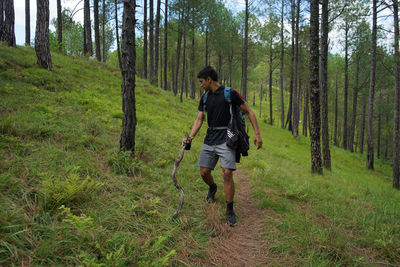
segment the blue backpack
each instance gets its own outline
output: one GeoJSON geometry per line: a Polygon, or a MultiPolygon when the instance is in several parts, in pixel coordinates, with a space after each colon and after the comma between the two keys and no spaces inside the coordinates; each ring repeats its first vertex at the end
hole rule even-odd
{"type": "MultiPolygon", "coordinates": [[[[232,105],[231,96],[232,87],[225,87],[224,92],[224,97],[226,102],[229,103],[230,109],[231,118],[228,126],[224,127],[211,127],[215,130],[220,130],[227,129],[227,136],[226,138],[227,146],[236,151],[236,162],[240,162],[240,156],[248,156],[249,144],[249,137],[246,131],[245,121],[243,117],[239,106],[235,105],[235,106],[232,105]]],[[[209,90],[203,96],[203,111],[205,115],[204,120],[206,119],[207,110],[207,106],[206,104],[208,96],[209,90]]]]}

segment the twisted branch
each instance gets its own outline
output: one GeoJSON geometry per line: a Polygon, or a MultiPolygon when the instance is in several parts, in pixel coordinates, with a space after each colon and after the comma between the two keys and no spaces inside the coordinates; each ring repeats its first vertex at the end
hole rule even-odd
{"type": "MultiPolygon", "coordinates": [[[[172,178],[174,185],[180,192],[180,201],[178,206],[173,216],[171,217],[174,219],[176,219],[183,205],[184,201],[184,195],[183,188],[178,184],[176,176],[176,173],[180,163],[183,158],[186,145],[183,145],[181,149],[179,158],[176,161],[175,159],[174,168],[172,174],[172,178]]],[[[188,138],[188,134],[186,132],[186,138],[188,138]]]]}

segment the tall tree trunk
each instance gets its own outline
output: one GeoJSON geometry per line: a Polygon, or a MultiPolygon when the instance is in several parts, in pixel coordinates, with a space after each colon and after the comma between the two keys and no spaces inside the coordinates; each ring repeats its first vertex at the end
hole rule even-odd
{"type": "Polygon", "coordinates": [[[208,66],[208,27],[206,27],[206,31],[205,42],[205,66],[208,66]]]}
{"type": "MultiPolygon", "coordinates": [[[[143,64],[142,77],[146,79],[147,79],[148,75],[147,69],[148,69],[147,63],[148,59],[147,60],[148,44],[148,30],[147,25],[148,27],[147,18],[147,0],[144,0],[143,7],[144,18],[143,21],[143,33],[144,37],[143,42],[143,64]]],[[[151,1],[153,0],[149,0],[151,1]]]]}
{"type": "Polygon", "coordinates": [[[160,19],[161,1],[159,0],[157,0],[157,5],[156,20],[155,39],[155,50],[154,69],[154,77],[152,83],[152,84],[157,85],[158,85],[158,70],[159,58],[159,54],[160,30],[159,31],[160,25],[160,19]]]}
{"type": "MultiPolygon", "coordinates": [[[[0,0],[0,41],[3,41],[4,27],[4,14],[5,4],[5,0],[0,0]]],[[[25,0],[28,1],[30,0],[25,0]]]]}
{"type": "Polygon", "coordinates": [[[347,121],[347,114],[348,108],[347,110],[348,104],[348,67],[349,63],[348,52],[348,42],[349,42],[348,38],[349,26],[347,21],[346,20],[345,31],[345,70],[344,91],[344,105],[343,126],[343,149],[348,149],[348,141],[347,134],[348,130],[347,121]]]}
{"type": "Polygon", "coordinates": [[[164,21],[164,26],[165,30],[164,31],[164,81],[164,85],[163,89],[166,90],[168,89],[167,82],[167,71],[168,53],[168,0],[165,0],[164,21]]]}
{"type": "Polygon", "coordinates": [[[234,53],[234,49],[232,46],[229,62],[229,86],[232,87],[232,83],[233,67],[233,63],[234,53]]]}
{"type": "Polygon", "coordinates": [[[361,126],[360,141],[360,145],[359,143],[360,151],[359,149],[360,154],[363,154],[364,148],[364,143],[365,129],[366,111],[366,100],[364,100],[363,102],[362,119],[361,126]]]}
{"type": "MultiPolygon", "coordinates": [[[[30,4],[30,0],[25,0],[25,44],[26,46],[30,46],[30,4]]],[[[2,23],[3,12],[2,5],[2,1],[0,1],[0,13],[1,11],[0,18],[0,26],[2,23]]],[[[58,4],[60,4],[60,10],[61,8],[61,3],[58,3],[62,0],[57,0],[57,7],[58,9],[58,4]]],[[[59,12],[57,8],[58,13],[58,17],[61,17],[61,11],[59,12]]],[[[0,32],[1,30],[1,25],[0,27],[0,32]]],[[[58,32],[60,32],[59,29],[58,32]]],[[[1,32],[0,34],[1,36],[1,32]]]]}
{"type": "Polygon", "coordinates": [[[99,23],[99,14],[98,1],[100,0],[94,0],[94,22],[95,40],[96,59],[101,62],[101,57],[100,42],[99,23]]]}
{"type": "Polygon", "coordinates": [[[295,55],[295,4],[295,0],[291,0],[291,28],[292,32],[291,37],[291,60],[292,64],[291,66],[290,87],[290,95],[288,111],[286,124],[289,123],[289,127],[288,128],[289,131],[293,132],[293,108],[294,95],[293,97],[294,91],[294,83],[295,83],[294,79],[294,75],[295,55]]]}
{"type": "Polygon", "coordinates": [[[269,120],[269,125],[273,125],[273,117],[272,100],[272,83],[273,67],[272,65],[273,61],[272,44],[272,39],[271,37],[270,44],[269,62],[269,99],[270,122],[269,120]]]}
{"type": "Polygon", "coordinates": [[[320,116],[320,99],[319,76],[319,4],[318,0],[311,0],[310,3],[310,83],[311,117],[311,153],[312,173],[322,173],[322,166],[320,140],[320,129],[321,125],[320,116]]]}
{"type": "Polygon", "coordinates": [[[49,0],[37,0],[37,14],[35,38],[35,49],[37,60],[38,65],[45,69],[52,70],[52,63],[50,51],[49,36],[49,0]]]}
{"type": "MultiPolygon", "coordinates": [[[[62,51],[62,11],[61,0],[57,0],[57,39],[59,47],[59,50],[62,51]]],[[[26,1],[29,5],[29,1],[30,0],[26,1]]]]}
{"type": "Polygon", "coordinates": [[[281,113],[281,128],[285,128],[284,119],[285,119],[284,112],[285,112],[284,105],[283,80],[284,60],[284,0],[282,0],[281,9],[281,34],[280,32],[281,40],[281,52],[280,78],[280,93],[281,113]]]}
{"type": "Polygon", "coordinates": [[[322,19],[321,26],[322,30],[321,41],[321,79],[320,83],[321,87],[321,109],[322,135],[322,140],[323,162],[323,166],[329,170],[331,169],[331,159],[329,143],[329,131],[328,108],[328,46],[328,40],[329,28],[328,21],[329,17],[328,10],[328,0],[322,0],[322,19]]]}
{"type": "MultiPolygon", "coordinates": [[[[299,44],[299,24],[300,4],[300,0],[297,0],[297,4],[295,8],[296,9],[295,30],[295,47],[293,70],[293,112],[293,129],[292,131],[294,138],[298,138],[299,113],[298,91],[298,58],[299,48],[298,50],[299,44]]],[[[291,5],[294,5],[294,0],[292,0],[293,4],[291,5]]]]}
{"type": "MultiPolygon", "coordinates": [[[[105,16],[106,10],[105,11],[106,7],[105,0],[103,0],[102,3],[102,61],[105,62],[106,60],[106,52],[105,35],[105,28],[106,20],[105,16]]],[[[117,44],[119,42],[118,38],[117,40],[117,44]]]]}
{"type": "Polygon", "coordinates": [[[84,52],[85,55],[91,56],[93,55],[92,40],[91,29],[90,10],[89,0],[84,0],[84,15],[85,41],[85,46],[86,50],[84,52]]]}
{"type": "MultiPolygon", "coordinates": [[[[381,112],[378,108],[378,126],[377,143],[377,157],[378,159],[380,158],[380,154],[381,138],[381,112]]],[[[382,100],[381,99],[381,92],[379,95],[379,100],[382,100]]],[[[382,101],[380,101],[378,101],[380,102],[382,101]]]]}
{"type": "Polygon", "coordinates": [[[121,48],[122,52],[122,108],[123,112],[122,129],[120,140],[120,150],[131,151],[133,157],[135,150],[135,134],[137,121],[136,117],[135,80],[135,74],[136,72],[135,67],[136,57],[135,42],[131,41],[135,39],[135,23],[136,25],[135,13],[136,3],[132,0],[124,0],[123,18],[122,27],[122,44],[121,48]]]}
{"type": "Polygon", "coordinates": [[[193,11],[192,18],[192,45],[190,62],[191,62],[190,78],[191,82],[190,91],[190,97],[191,99],[195,99],[195,76],[194,72],[195,64],[195,36],[194,17],[194,13],[193,11]]]}
{"type": "Polygon", "coordinates": [[[303,135],[307,137],[308,133],[307,129],[308,125],[308,116],[309,116],[308,112],[309,108],[308,109],[309,103],[309,95],[307,87],[304,91],[305,96],[304,97],[304,101],[303,118],[303,135]]]}
{"type": "Polygon", "coordinates": [[[394,32],[395,46],[394,44],[395,51],[394,55],[395,59],[395,107],[394,111],[393,134],[393,155],[392,159],[393,169],[393,188],[400,189],[399,180],[399,129],[400,97],[400,63],[399,40],[399,29],[398,6],[398,0],[393,0],[394,18],[394,32]]]}
{"type": "Polygon", "coordinates": [[[173,88],[174,94],[176,97],[178,90],[178,84],[179,70],[180,54],[182,38],[182,31],[180,28],[178,31],[178,36],[176,54],[176,63],[175,68],[176,66],[175,72],[175,76],[174,83],[175,83],[173,88]]]}
{"type": "Polygon", "coordinates": [[[9,46],[16,46],[15,31],[15,20],[14,5],[14,1],[12,0],[2,0],[0,4],[3,4],[2,10],[3,8],[2,17],[3,17],[2,21],[0,37],[0,41],[6,42],[9,46]]]}
{"type": "Polygon", "coordinates": [[[117,0],[115,0],[114,4],[115,10],[115,16],[116,32],[117,50],[118,56],[118,60],[120,71],[122,71],[121,58],[120,46],[119,37],[118,14],[118,5],[117,0]]]}
{"type": "Polygon", "coordinates": [[[263,88],[263,81],[261,81],[260,91],[259,96],[260,97],[259,100],[259,118],[261,118],[262,104],[263,88]]]}
{"type": "Polygon", "coordinates": [[[358,98],[359,86],[359,82],[360,62],[360,53],[357,53],[356,62],[356,70],[355,85],[353,91],[353,110],[351,126],[349,140],[349,147],[351,152],[353,152],[354,135],[356,126],[357,106],[358,98]]]}
{"type": "Polygon", "coordinates": [[[153,0],[149,0],[149,76],[150,82],[152,82],[154,78],[154,20],[154,5],[153,0]]]}
{"type": "Polygon", "coordinates": [[[186,68],[186,33],[187,19],[188,15],[185,11],[184,13],[185,13],[183,17],[184,24],[183,27],[184,27],[183,34],[183,53],[182,68],[182,72],[181,87],[180,102],[184,101],[183,100],[183,94],[185,87],[185,74],[186,68]]]}
{"type": "Polygon", "coordinates": [[[333,143],[334,141],[334,146],[339,146],[337,139],[337,135],[338,121],[338,79],[337,74],[336,72],[335,89],[335,114],[334,131],[334,136],[333,143]]]}
{"type": "Polygon", "coordinates": [[[377,36],[377,0],[373,0],[373,7],[372,40],[371,59],[370,88],[369,92],[368,115],[368,119],[367,142],[367,157],[366,164],[368,169],[374,169],[374,153],[373,130],[373,117],[375,85],[376,73],[376,52],[377,40],[376,42],[377,36]]]}
{"type": "Polygon", "coordinates": [[[247,99],[247,75],[248,55],[248,27],[249,11],[249,7],[248,0],[245,0],[246,9],[245,10],[245,32],[244,41],[243,60],[243,72],[242,91],[242,95],[245,100],[247,99]]]}

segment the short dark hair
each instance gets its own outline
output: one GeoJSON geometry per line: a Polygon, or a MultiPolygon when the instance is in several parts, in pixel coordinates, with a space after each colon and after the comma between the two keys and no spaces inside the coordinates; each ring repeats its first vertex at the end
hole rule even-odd
{"type": "Polygon", "coordinates": [[[218,81],[218,74],[215,69],[210,66],[207,66],[200,70],[197,76],[197,78],[201,78],[206,79],[209,77],[214,81],[218,81]]]}

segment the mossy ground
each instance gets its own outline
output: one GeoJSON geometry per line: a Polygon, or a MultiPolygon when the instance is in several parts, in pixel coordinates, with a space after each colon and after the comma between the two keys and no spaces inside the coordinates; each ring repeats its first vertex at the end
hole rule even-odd
{"type": "MultiPolygon", "coordinates": [[[[205,226],[206,217],[204,195],[207,190],[198,173],[197,161],[205,130],[205,126],[194,141],[191,151],[186,152],[178,173],[178,179],[185,190],[185,204],[177,220],[173,221],[171,217],[178,203],[179,193],[173,186],[170,177],[175,159],[179,154],[181,140],[189,130],[196,115],[197,100],[186,100],[182,103],[169,92],[154,87],[138,77],[136,89],[137,105],[136,158],[132,159],[128,153],[119,152],[119,137],[121,129],[121,81],[118,69],[91,60],[52,53],[54,71],[50,72],[37,68],[34,49],[25,47],[9,48],[0,43],[0,234],[0,265],[51,265],[128,266],[193,265],[189,259],[205,257],[204,247],[208,245],[213,231],[205,226]]],[[[332,147],[332,171],[324,171],[324,175],[310,175],[310,142],[305,136],[294,140],[288,131],[267,125],[265,117],[259,121],[264,142],[263,148],[257,152],[254,148],[239,167],[248,173],[254,190],[254,199],[260,208],[274,210],[281,219],[265,222],[266,235],[275,239],[277,244],[270,251],[282,258],[290,258],[294,265],[374,265],[379,263],[398,265],[400,261],[400,194],[391,188],[391,168],[382,162],[377,162],[375,171],[367,171],[364,156],[332,147]]],[[[217,201],[223,211],[224,201],[221,194],[217,201]]],[[[218,183],[222,186],[221,178],[215,174],[218,183]]]]}

